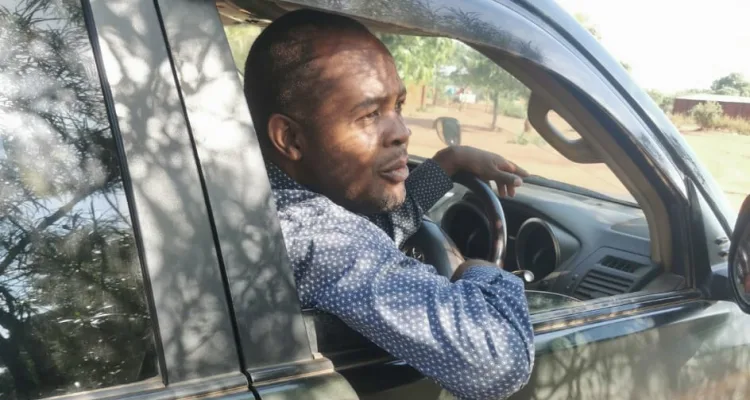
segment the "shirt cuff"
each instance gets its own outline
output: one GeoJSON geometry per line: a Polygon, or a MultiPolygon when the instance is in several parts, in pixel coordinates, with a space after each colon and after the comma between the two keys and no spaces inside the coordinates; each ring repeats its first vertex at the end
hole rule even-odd
{"type": "Polygon", "coordinates": [[[513,274],[503,270],[500,267],[488,265],[477,265],[471,267],[462,274],[459,280],[469,280],[482,283],[491,284],[495,284],[501,281],[509,281],[518,284],[523,288],[524,284],[522,280],[513,274]]]}
{"type": "Polygon", "coordinates": [[[406,183],[406,191],[419,205],[424,212],[428,210],[449,191],[453,188],[453,181],[437,163],[431,159],[427,159],[420,165],[411,171],[410,175],[406,183]]]}

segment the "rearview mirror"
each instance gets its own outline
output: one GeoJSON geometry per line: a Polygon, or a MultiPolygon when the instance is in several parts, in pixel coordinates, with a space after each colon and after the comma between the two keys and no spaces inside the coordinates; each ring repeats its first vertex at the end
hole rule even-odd
{"type": "Polygon", "coordinates": [[[750,196],[748,196],[742,204],[732,237],[729,254],[728,263],[729,261],[728,273],[730,285],[736,301],[740,308],[746,313],[750,314],[750,196]]]}
{"type": "Polygon", "coordinates": [[[438,136],[443,143],[449,146],[460,145],[461,141],[461,129],[459,121],[455,118],[449,117],[440,117],[435,120],[433,125],[437,132],[438,136]]]}

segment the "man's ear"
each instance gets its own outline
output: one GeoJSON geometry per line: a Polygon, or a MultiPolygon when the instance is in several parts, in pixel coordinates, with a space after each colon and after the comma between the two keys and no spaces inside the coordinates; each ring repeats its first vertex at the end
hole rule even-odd
{"type": "Polygon", "coordinates": [[[269,119],[268,124],[268,131],[269,139],[273,147],[283,156],[292,161],[299,161],[302,157],[302,150],[303,140],[301,127],[293,120],[281,114],[272,114],[269,119]]]}

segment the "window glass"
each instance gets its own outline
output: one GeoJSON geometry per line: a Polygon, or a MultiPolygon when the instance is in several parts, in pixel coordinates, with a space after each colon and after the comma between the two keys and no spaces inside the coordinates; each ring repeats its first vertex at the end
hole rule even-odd
{"type": "MultiPolygon", "coordinates": [[[[580,164],[567,159],[544,140],[527,119],[527,112],[530,90],[513,76],[488,58],[466,45],[454,39],[375,33],[389,49],[407,89],[407,97],[402,113],[405,123],[412,131],[408,148],[410,154],[430,158],[446,146],[458,144],[471,146],[499,154],[515,162],[535,176],[527,181],[540,185],[606,200],[618,200],[637,206],[635,201],[621,182],[604,163],[580,164]]],[[[611,285],[604,276],[604,289],[594,284],[590,292],[575,291],[574,296],[535,290],[527,290],[527,297],[532,313],[579,304],[581,300],[618,295],[629,291],[616,278],[611,285]]],[[[262,29],[255,25],[238,23],[222,14],[228,41],[239,73],[244,74],[244,64],[250,48],[262,29]]],[[[465,221],[450,235],[467,258],[483,258],[486,251],[481,245],[473,249],[474,236],[480,243],[485,236],[482,230],[473,231],[477,224],[467,223],[469,216],[455,217],[465,221]]],[[[521,224],[532,216],[518,208],[506,212],[508,228],[508,251],[505,258],[505,267],[512,271],[518,268],[515,245],[521,224]]],[[[569,141],[581,139],[580,134],[558,113],[550,110],[546,121],[569,141]]],[[[554,265],[554,252],[548,251],[552,245],[528,246],[524,257],[540,265],[554,265]]],[[[645,255],[634,268],[646,267],[649,261],[645,255]]],[[[628,207],[637,219],[639,211],[628,207]]],[[[535,238],[547,243],[544,235],[535,238]]],[[[594,273],[589,280],[599,279],[594,273]]]]}
{"type": "MultiPolygon", "coordinates": [[[[447,144],[435,130],[435,119],[442,117],[452,117],[459,121],[461,134],[460,143],[498,153],[520,165],[534,175],[571,185],[569,189],[586,195],[585,189],[635,204],[634,200],[626,188],[605,164],[578,164],[567,159],[546,143],[526,118],[526,113],[530,91],[526,86],[485,56],[462,43],[453,39],[386,34],[377,34],[394,56],[399,72],[407,87],[407,99],[403,112],[407,125],[412,131],[409,146],[409,154],[430,158],[447,144]]],[[[262,28],[248,24],[235,23],[224,16],[225,31],[239,74],[244,74],[244,64],[249,50],[262,28]]],[[[560,116],[553,111],[548,116],[548,122],[570,140],[580,139],[580,135],[560,116]]]]}
{"type": "Polygon", "coordinates": [[[721,0],[709,3],[695,2],[680,2],[680,18],[673,18],[673,3],[666,1],[653,4],[648,13],[639,12],[639,8],[622,6],[626,2],[604,2],[593,0],[559,0],[558,3],[577,19],[613,56],[620,60],[634,81],[644,89],[669,118],[692,149],[697,159],[713,176],[731,205],[737,211],[750,191],[750,108],[750,36],[745,29],[739,34],[735,28],[746,23],[750,10],[750,2],[738,0],[721,0]],[[633,17],[639,19],[639,29],[632,30],[633,17]],[[690,51],[701,49],[701,57],[695,57],[690,51]]]}
{"type": "MultiPolygon", "coordinates": [[[[460,143],[497,153],[515,162],[534,175],[571,185],[568,189],[572,191],[590,190],[630,202],[635,202],[625,187],[605,164],[579,164],[569,160],[552,148],[537,132],[527,119],[527,109],[530,90],[510,74],[485,56],[460,42],[450,39],[385,34],[380,36],[393,54],[402,77],[409,91],[403,115],[413,134],[409,146],[409,153],[430,158],[447,144],[436,134],[434,121],[441,117],[452,117],[459,121],[461,134],[460,143]]],[[[548,122],[571,141],[581,137],[558,113],[552,112],[548,115],[548,122]]]]}
{"type": "Polygon", "coordinates": [[[68,0],[0,0],[0,173],[0,398],[21,399],[54,396],[150,379],[158,375],[151,322],[145,300],[143,280],[113,134],[110,128],[80,2],[68,0]]]}

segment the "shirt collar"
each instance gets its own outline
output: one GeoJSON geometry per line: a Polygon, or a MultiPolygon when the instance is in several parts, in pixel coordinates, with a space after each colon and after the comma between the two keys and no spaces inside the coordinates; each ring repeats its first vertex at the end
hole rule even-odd
{"type": "Polygon", "coordinates": [[[296,190],[309,191],[309,190],[297,182],[272,162],[266,162],[266,167],[272,190],[296,190]]]}

